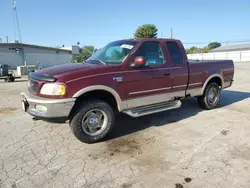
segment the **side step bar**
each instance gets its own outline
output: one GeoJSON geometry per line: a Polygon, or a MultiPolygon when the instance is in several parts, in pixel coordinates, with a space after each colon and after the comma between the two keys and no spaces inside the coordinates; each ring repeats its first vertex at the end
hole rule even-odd
{"type": "Polygon", "coordinates": [[[123,111],[123,113],[124,113],[132,117],[138,117],[146,115],[151,114],[168,110],[179,108],[181,105],[182,104],[180,100],[176,100],[174,101],[166,102],[155,104],[150,105],[146,106],[140,107],[135,108],[123,111]]]}

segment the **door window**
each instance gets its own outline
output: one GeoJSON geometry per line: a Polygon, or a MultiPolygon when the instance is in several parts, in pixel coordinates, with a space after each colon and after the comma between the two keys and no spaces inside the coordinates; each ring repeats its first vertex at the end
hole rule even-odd
{"type": "Polygon", "coordinates": [[[164,57],[163,52],[161,46],[162,45],[158,42],[146,42],[142,44],[135,54],[135,57],[142,56],[145,58],[146,64],[148,66],[155,66],[164,64],[164,57]]]}
{"type": "Polygon", "coordinates": [[[177,43],[175,42],[170,41],[166,43],[172,60],[173,65],[174,64],[181,64],[183,63],[182,54],[180,49],[177,43]]]}

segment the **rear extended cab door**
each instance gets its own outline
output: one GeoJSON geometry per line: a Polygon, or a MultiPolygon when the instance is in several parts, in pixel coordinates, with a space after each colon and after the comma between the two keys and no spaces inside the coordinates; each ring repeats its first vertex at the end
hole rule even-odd
{"type": "Polygon", "coordinates": [[[170,75],[164,70],[168,69],[166,63],[166,56],[164,48],[164,41],[144,41],[139,47],[131,56],[130,63],[128,63],[128,66],[124,72],[123,77],[123,84],[125,88],[126,92],[126,97],[127,107],[131,108],[153,104],[163,102],[167,100],[167,98],[165,94],[171,91],[171,87],[172,83],[171,82],[170,75]],[[133,67],[129,66],[134,62],[134,58],[139,56],[143,56],[146,60],[146,66],[142,67],[133,67]]]}
{"type": "Polygon", "coordinates": [[[169,69],[165,74],[168,73],[170,74],[171,82],[172,86],[171,93],[171,99],[182,97],[185,97],[185,93],[187,88],[188,80],[188,70],[187,57],[183,46],[181,42],[177,40],[166,40],[165,42],[165,46],[167,57],[168,62],[167,62],[169,69]]]}

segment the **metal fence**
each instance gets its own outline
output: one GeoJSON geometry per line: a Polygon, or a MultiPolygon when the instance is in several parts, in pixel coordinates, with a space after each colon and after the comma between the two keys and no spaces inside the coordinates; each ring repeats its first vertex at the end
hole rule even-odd
{"type": "Polygon", "coordinates": [[[188,54],[188,59],[197,60],[221,60],[228,59],[232,60],[236,62],[245,62],[250,61],[250,50],[246,51],[242,51],[224,52],[220,52],[208,53],[192,54],[188,54]]]}

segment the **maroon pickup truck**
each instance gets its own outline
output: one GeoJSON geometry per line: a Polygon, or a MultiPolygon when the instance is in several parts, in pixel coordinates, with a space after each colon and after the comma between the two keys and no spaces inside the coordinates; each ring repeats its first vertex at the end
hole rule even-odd
{"type": "Polygon", "coordinates": [[[188,61],[185,51],[182,44],[179,40],[165,39],[131,39],[115,41],[110,43],[95,53],[83,63],[73,63],[44,69],[29,74],[28,88],[28,92],[22,94],[22,106],[25,111],[32,115],[41,119],[68,120],[72,131],[77,138],[83,142],[90,143],[99,141],[105,137],[111,130],[114,125],[116,112],[121,112],[133,117],[137,117],[167,110],[178,108],[181,106],[181,100],[187,97],[197,97],[197,100],[201,107],[208,110],[215,108],[219,101],[221,90],[232,85],[234,74],[234,66],[233,61],[229,60],[209,61],[188,61]]]}

